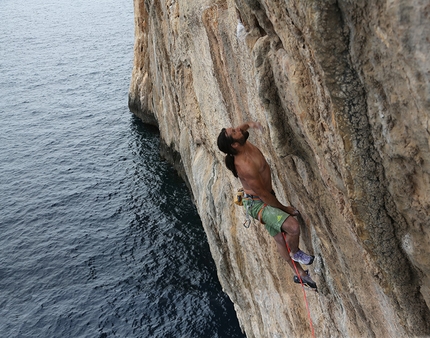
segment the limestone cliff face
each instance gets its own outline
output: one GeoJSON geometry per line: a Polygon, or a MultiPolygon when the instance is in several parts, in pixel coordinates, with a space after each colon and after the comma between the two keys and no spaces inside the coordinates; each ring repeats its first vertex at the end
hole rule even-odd
{"type": "Polygon", "coordinates": [[[166,148],[187,179],[204,226],[223,287],[235,304],[239,320],[248,337],[293,337],[311,335],[301,288],[292,282],[292,272],[278,255],[274,242],[259,223],[254,222],[249,229],[243,228],[244,212],[232,204],[232,196],[240,184],[224,166],[223,155],[216,147],[216,138],[221,129],[250,120],[260,121],[265,126],[265,132],[251,131],[250,140],[262,150],[273,170],[274,189],[282,203],[295,205],[301,212],[302,248],[318,257],[310,270],[319,287],[320,293],[308,293],[310,312],[317,337],[405,337],[430,335],[430,216],[430,80],[430,4],[423,0],[362,1],[244,0],[135,0],[135,58],[129,99],[130,109],[145,121],[158,126],[166,148]]]}

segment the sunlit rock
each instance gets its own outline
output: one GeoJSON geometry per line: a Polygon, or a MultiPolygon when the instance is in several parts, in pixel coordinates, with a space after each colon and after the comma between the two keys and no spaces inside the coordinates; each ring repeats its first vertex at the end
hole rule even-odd
{"type": "Polygon", "coordinates": [[[280,201],[296,206],[302,213],[302,248],[318,257],[310,270],[319,287],[320,293],[308,293],[309,306],[316,337],[409,337],[430,335],[430,229],[430,164],[429,160],[430,106],[430,19],[430,7],[426,1],[392,1],[388,2],[243,0],[212,1],[202,0],[175,1],[135,0],[136,39],[134,68],[130,89],[130,108],[145,121],[158,125],[165,148],[175,155],[170,157],[187,179],[206,232],[222,286],[234,303],[240,323],[248,337],[293,337],[310,335],[310,326],[301,288],[292,281],[293,274],[278,255],[274,242],[259,223],[254,222],[249,229],[243,228],[244,212],[233,204],[233,194],[240,184],[224,166],[222,153],[216,148],[216,137],[222,128],[252,120],[261,121],[266,132],[251,131],[250,140],[261,148],[273,170],[274,187],[280,201]]]}

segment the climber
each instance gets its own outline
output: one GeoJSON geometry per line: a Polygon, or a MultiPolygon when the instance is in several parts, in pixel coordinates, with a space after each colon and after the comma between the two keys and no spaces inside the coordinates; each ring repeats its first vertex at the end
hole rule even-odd
{"type": "MultiPolygon", "coordinates": [[[[249,136],[248,128],[264,130],[259,122],[249,122],[235,128],[223,128],[218,137],[217,143],[220,150],[226,154],[225,163],[234,176],[240,179],[244,192],[243,204],[247,213],[264,224],[266,229],[276,242],[277,248],[281,256],[290,266],[295,271],[294,265],[296,265],[297,270],[304,284],[315,290],[317,285],[300,265],[309,265],[313,263],[314,256],[309,255],[299,249],[300,225],[295,217],[289,217],[299,215],[299,211],[291,206],[285,206],[278,201],[272,189],[271,172],[268,164],[260,150],[247,140],[249,136]],[[301,264],[294,264],[292,260],[301,264]],[[289,254],[286,243],[290,249],[289,254]]],[[[294,282],[299,281],[298,277],[294,276],[294,282]]]]}

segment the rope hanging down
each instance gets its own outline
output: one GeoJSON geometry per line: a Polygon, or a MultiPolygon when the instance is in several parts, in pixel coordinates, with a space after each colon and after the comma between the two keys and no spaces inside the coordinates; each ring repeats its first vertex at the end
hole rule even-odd
{"type": "MultiPolygon", "coordinates": [[[[299,278],[303,293],[306,307],[308,315],[310,325],[312,336],[314,338],[315,338],[315,334],[311,317],[308,303],[307,299],[304,285],[301,277],[298,271],[296,264],[294,260],[292,260],[296,274],[298,277],[299,278]]],[[[287,242],[285,233],[282,233],[285,241],[288,252],[290,255],[290,251],[291,252],[287,242]]]]}

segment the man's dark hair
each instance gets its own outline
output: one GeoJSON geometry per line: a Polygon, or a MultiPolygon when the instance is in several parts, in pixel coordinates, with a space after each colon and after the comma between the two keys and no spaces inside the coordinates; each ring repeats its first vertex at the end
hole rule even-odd
{"type": "Polygon", "coordinates": [[[226,154],[227,154],[225,158],[225,163],[227,167],[233,174],[237,179],[238,176],[234,162],[234,157],[237,153],[237,151],[230,145],[235,142],[232,137],[227,135],[226,130],[227,129],[223,128],[220,133],[217,140],[218,149],[226,154]]]}

